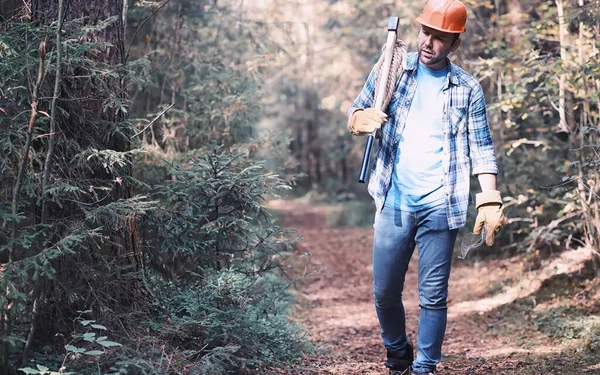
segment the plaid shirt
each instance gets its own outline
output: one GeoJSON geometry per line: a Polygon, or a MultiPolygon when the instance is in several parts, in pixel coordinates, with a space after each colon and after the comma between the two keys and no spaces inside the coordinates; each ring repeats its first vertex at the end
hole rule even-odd
{"type": "MultiPolygon", "coordinates": [[[[485,101],[482,89],[477,80],[458,66],[449,62],[448,74],[443,90],[445,101],[442,119],[443,143],[443,165],[448,224],[450,229],[456,229],[465,226],[468,206],[471,201],[470,190],[470,170],[475,175],[487,173],[494,174],[498,173],[494,148],[487,117],[485,101]]],[[[416,71],[418,63],[418,53],[410,53],[403,63],[404,72],[398,80],[387,110],[389,120],[381,127],[379,146],[369,179],[368,190],[374,200],[378,210],[382,209],[391,184],[395,158],[400,138],[403,132],[408,114],[416,89],[416,71]]],[[[352,114],[356,109],[372,107],[374,103],[375,72],[372,70],[361,92],[347,113],[352,114]]]]}

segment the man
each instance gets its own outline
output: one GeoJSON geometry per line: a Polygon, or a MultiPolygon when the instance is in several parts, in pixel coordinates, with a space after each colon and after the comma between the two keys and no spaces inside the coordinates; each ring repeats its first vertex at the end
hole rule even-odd
{"type": "Polygon", "coordinates": [[[430,0],[416,21],[421,25],[418,36],[418,52],[409,54],[403,64],[404,71],[398,80],[386,114],[373,108],[374,99],[375,71],[371,72],[360,94],[349,111],[348,129],[355,135],[369,134],[379,129],[381,133],[379,147],[368,186],[377,208],[374,226],[373,267],[375,305],[387,354],[386,365],[392,375],[419,374],[433,374],[441,357],[441,349],[446,327],[448,284],[452,255],[458,229],[465,225],[470,196],[469,173],[477,175],[482,192],[476,195],[477,217],[474,232],[478,235],[485,226],[487,244],[492,246],[495,235],[505,224],[500,193],[496,189],[497,165],[488,122],[483,92],[477,80],[449,60],[448,55],[457,50],[461,43],[460,35],[464,32],[467,15],[466,7],[458,0],[430,0]],[[402,293],[405,276],[415,245],[418,249],[418,281],[420,304],[416,361],[413,356],[413,348],[407,337],[402,293]]]}

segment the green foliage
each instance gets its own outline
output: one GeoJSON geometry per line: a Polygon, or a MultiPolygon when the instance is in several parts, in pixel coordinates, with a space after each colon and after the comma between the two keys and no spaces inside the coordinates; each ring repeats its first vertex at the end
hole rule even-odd
{"type": "MultiPolygon", "coordinates": [[[[227,31],[218,37],[212,33],[225,14],[232,23],[229,8],[216,5],[198,8],[188,1],[169,5],[150,21],[155,38],[146,35],[133,42],[131,60],[122,65],[106,57],[121,40],[103,40],[120,23],[118,16],[92,24],[88,18],[65,21],[62,31],[63,61],[58,65],[54,45],[57,24],[5,22],[0,37],[0,119],[1,180],[0,227],[0,290],[0,330],[0,367],[16,370],[24,352],[34,358],[21,372],[43,374],[60,373],[63,366],[73,373],[228,373],[295,358],[308,349],[300,329],[288,320],[291,296],[288,290],[296,281],[288,278],[285,258],[293,243],[288,232],[274,225],[262,201],[290,189],[284,180],[253,159],[262,140],[253,140],[254,129],[261,115],[260,65],[249,72],[247,62],[257,44],[262,54],[269,43],[227,31]],[[57,128],[47,184],[42,177],[48,155],[50,118],[54,116],[57,128]],[[61,69],[60,95],[55,114],[50,109],[56,69],[61,69]],[[33,86],[40,61],[43,77],[37,96],[33,86]],[[74,318],[78,323],[68,342],[64,339],[74,318]],[[23,188],[11,199],[21,171],[23,188]],[[32,102],[38,111],[29,130],[32,102]],[[89,309],[85,319],[76,312],[89,309]],[[106,330],[119,340],[109,340],[106,330]]],[[[131,27],[140,27],[151,10],[142,2],[131,8],[131,27]]]]}
{"type": "Polygon", "coordinates": [[[18,370],[26,374],[54,375],[63,374],[75,374],[78,372],[64,372],[69,366],[78,367],[76,362],[85,362],[84,366],[89,366],[90,361],[85,356],[95,358],[106,354],[107,348],[123,346],[119,343],[108,340],[107,336],[96,334],[101,331],[104,335],[107,328],[99,324],[94,320],[85,320],[82,316],[92,311],[88,310],[79,312],[79,316],[74,321],[80,325],[79,329],[84,331],[74,333],[71,335],[72,339],[64,347],[65,352],[64,357],[58,367],[56,372],[47,367],[36,363],[36,368],[25,367],[18,370]]]}
{"type": "Polygon", "coordinates": [[[155,229],[145,237],[151,264],[170,278],[185,278],[188,272],[199,273],[206,267],[218,269],[232,265],[257,267],[265,273],[273,267],[269,258],[274,254],[289,247],[281,229],[270,224],[270,213],[260,204],[265,198],[289,187],[276,175],[264,172],[260,164],[252,162],[240,151],[229,152],[220,147],[216,147],[209,151],[190,153],[188,162],[179,166],[171,166],[170,172],[172,179],[154,188],[153,199],[161,201],[157,215],[150,216],[146,227],[155,229]],[[249,256],[252,261],[261,264],[248,264],[249,256]]]}
{"type": "Polygon", "coordinates": [[[286,291],[289,286],[280,278],[270,276],[257,278],[231,268],[207,272],[201,287],[191,286],[171,290],[172,295],[165,301],[168,308],[169,323],[153,325],[161,341],[176,343],[184,355],[188,353],[195,353],[195,362],[189,364],[188,372],[202,374],[219,374],[234,373],[242,369],[254,368],[266,364],[274,364],[296,358],[309,349],[298,326],[291,325],[287,316],[291,299],[286,291]]]}
{"type": "MultiPolygon", "coordinates": [[[[74,308],[88,304],[94,286],[116,279],[102,256],[123,246],[121,239],[129,218],[151,209],[152,202],[146,202],[143,196],[127,197],[123,192],[132,180],[127,177],[130,162],[127,147],[117,146],[123,140],[113,129],[128,129],[128,122],[107,121],[103,111],[95,112],[89,104],[89,98],[82,95],[90,84],[108,91],[108,86],[123,74],[119,69],[95,58],[93,52],[107,47],[107,43],[83,42],[82,20],[65,23],[63,48],[68,54],[59,68],[63,70],[62,95],[78,97],[73,101],[60,101],[57,114],[49,110],[53,75],[57,68],[56,52],[46,40],[56,33],[56,25],[39,26],[32,23],[3,23],[0,38],[1,51],[0,70],[5,78],[0,85],[2,96],[0,103],[0,147],[3,151],[0,194],[4,199],[0,206],[0,287],[5,293],[0,294],[0,334],[2,338],[2,353],[22,352],[28,330],[42,322],[47,323],[40,331],[49,333],[57,326],[67,323],[74,308]],[[58,128],[56,150],[52,159],[49,183],[44,187],[41,176],[43,165],[47,157],[49,121],[48,116],[57,116],[58,128]],[[48,204],[49,220],[40,219],[41,206],[48,204]],[[15,192],[19,171],[23,171],[22,190],[15,192]],[[35,96],[30,90],[35,90],[32,82],[37,80],[41,83],[35,96]],[[37,105],[38,117],[31,117],[31,107],[37,105]],[[94,154],[103,156],[104,166],[94,158],[94,154]],[[29,136],[32,140],[30,148],[25,149],[29,136]],[[86,132],[79,129],[79,124],[85,124],[86,132]],[[31,118],[33,127],[27,129],[31,118]],[[11,212],[14,204],[16,215],[11,212]]],[[[92,100],[117,113],[122,110],[112,104],[115,95],[99,96],[92,100]]],[[[107,24],[101,23],[84,31],[101,32],[107,24]]],[[[0,367],[8,368],[8,358],[0,355],[0,367]]],[[[102,300],[106,307],[112,303],[107,298],[102,300]]]]}
{"type": "Polygon", "coordinates": [[[147,265],[165,281],[156,284],[165,320],[148,323],[150,330],[158,335],[157,340],[168,343],[187,359],[182,361],[176,371],[206,374],[225,374],[292,359],[309,349],[299,328],[289,322],[288,316],[291,299],[288,290],[296,281],[287,279],[285,253],[291,249],[291,241],[288,233],[273,224],[271,214],[260,204],[266,197],[276,197],[278,191],[290,189],[278,176],[263,171],[261,164],[251,161],[241,149],[230,152],[216,146],[208,150],[190,153],[184,157],[187,162],[169,166],[172,179],[153,189],[152,198],[160,202],[158,210],[148,217],[143,228],[153,228],[143,234],[147,265]]]}
{"type": "MultiPolygon", "coordinates": [[[[269,49],[268,38],[260,38],[244,33],[236,34],[230,26],[237,21],[237,13],[232,11],[229,5],[214,4],[198,7],[196,1],[185,0],[175,3],[167,4],[157,16],[151,17],[152,8],[143,6],[131,7],[129,21],[133,30],[143,25],[139,35],[144,35],[133,48],[133,52],[142,55],[150,51],[148,56],[154,69],[147,71],[145,79],[132,86],[134,100],[140,104],[131,109],[133,116],[143,117],[147,115],[147,108],[161,108],[172,103],[174,107],[142,134],[142,144],[156,147],[164,152],[175,153],[192,151],[213,143],[229,146],[248,141],[254,134],[254,127],[260,116],[261,80],[249,71],[247,64],[269,49]],[[151,22],[144,23],[149,16],[151,22]]],[[[144,129],[146,124],[140,123],[140,128],[144,129]]]]}

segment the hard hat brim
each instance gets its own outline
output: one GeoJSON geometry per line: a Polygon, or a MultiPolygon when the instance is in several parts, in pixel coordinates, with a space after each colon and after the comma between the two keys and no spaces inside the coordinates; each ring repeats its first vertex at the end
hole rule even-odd
{"type": "Polygon", "coordinates": [[[420,16],[416,18],[416,22],[424,26],[426,26],[439,31],[450,33],[462,33],[466,32],[466,28],[464,28],[463,26],[462,31],[452,30],[443,29],[432,25],[427,23],[423,21],[421,17],[420,16]]]}

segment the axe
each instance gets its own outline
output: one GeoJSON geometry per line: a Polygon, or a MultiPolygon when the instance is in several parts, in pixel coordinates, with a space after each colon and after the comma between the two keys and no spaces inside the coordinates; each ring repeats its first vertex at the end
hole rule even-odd
{"type": "MultiPolygon", "coordinates": [[[[393,16],[389,18],[387,38],[383,63],[379,72],[380,76],[378,78],[380,83],[375,94],[375,108],[382,111],[387,89],[386,84],[387,83],[396,43],[399,21],[398,17],[393,16]]],[[[365,183],[367,178],[371,153],[375,137],[375,132],[368,136],[363,157],[359,178],[359,183],[365,183]]]]}

